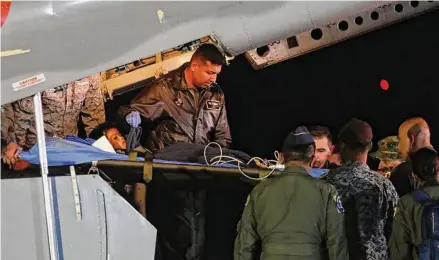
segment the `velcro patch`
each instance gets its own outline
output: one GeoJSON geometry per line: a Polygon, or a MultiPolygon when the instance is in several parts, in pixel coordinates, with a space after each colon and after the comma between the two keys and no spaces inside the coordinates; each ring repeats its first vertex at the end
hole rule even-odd
{"type": "Polygon", "coordinates": [[[215,100],[208,100],[206,103],[206,109],[209,110],[216,110],[220,109],[221,105],[220,107],[220,102],[215,100]]]}

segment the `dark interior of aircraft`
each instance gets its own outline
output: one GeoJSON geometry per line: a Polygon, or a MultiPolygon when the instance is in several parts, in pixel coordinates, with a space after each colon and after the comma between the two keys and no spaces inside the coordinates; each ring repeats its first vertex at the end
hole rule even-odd
{"type": "MultiPolygon", "coordinates": [[[[387,136],[397,135],[398,126],[405,119],[412,116],[423,116],[431,126],[433,146],[439,146],[439,114],[438,100],[439,94],[437,69],[439,38],[439,11],[434,11],[423,15],[298,57],[257,71],[253,69],[244,56],[235,57],[229,66],[225,67],[219,77],[219,82],[226,95],[228,114],[233,140],[232,148],[257,156],[272,158],[274,150],[279,149],[286,134],[300,124],[319,124],[328,126],[335,136],[346,121],[355,116],[370,123],[374,130],[375,142],[387,136]]],[[[207,221],[206,259],[232,259],[232,249],[236,225],[240,216],[247,190],[241,193],[215,192],[210,197],[207,221]]],[[[117,107],[127,103],[139,91],[131,91],[107,103],[107,115],[109,120],[113,119],[117,107]]]]}

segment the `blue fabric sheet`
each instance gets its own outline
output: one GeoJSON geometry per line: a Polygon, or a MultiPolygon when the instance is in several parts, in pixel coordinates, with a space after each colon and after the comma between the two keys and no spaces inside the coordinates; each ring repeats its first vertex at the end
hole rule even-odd
{"type": "MultiPolygon", "coordinates": [[[[85,140],[77,137],[67,137],[68,140],[50,137],[46,137],[46,147],[48,158],[48,166],[68,166],[92,162],[102,160],[129,160],[127,155],[111,153],[103,151],[101,149],[91,146],[94,140],[90,139],[85,140]]],[[[33,164],[40,165],[39,157],[38,144],[36,144],[28,151],[21,152],[20,158],[33,164]]],[[[154,159],[153,162],[160,163],[190,165],[201,165],[203,164],[195,163],[183,162],[154,159]]],[[[316,169],[312,169],[311,175],[316,179],[328,170],[316,169]]],[[[238,168],[233,164],[222,164],[216,167],[238,168]]],[[[143,158],[137,158],[138,161],[143,161],[143,158]]]]}
{"type": "MultiPolygon", "coordinates": [[[[48,166],[68,166],[102,160],[128,160],[128,156],[126,155],[112,153],[106,152],[85,143],[84,142],[72,141],[50,137],[46,137],[46,147],[48,158],[48,166]]],[[[28,161],[32,164],[40,164],[39,157],[38,144],[35,144],[29,151],[21,152],[20,159],[28,161]]],[[[138,158],[141,162],[142,158],[138,158]]]]}
{"type": "MultiPolygon", "coordinates": [[[[46,148],[48,159],[48,166],[68,166],[92,162],[102,160],[129,160],[127,155],[111,153],[103,151],[101,149],[91,146],[90,139],[86,140],[79,138],[69,138],[69,140],[61,139],[50,137],[46,137],[46,148]]],[[[36,144],[28,151],[21,152],[20,158],[33,164],[40,165],[39,157],[38,144],[36,144]]],[[[200,165],[202,164],[183,162],[169,161],[154,159],[153,162],[174,164],[191,165],[200,165]]],[[[237,167],[236,165],[230,164],[224,164],[218,167],[237,167]]],[[[145,159],[138,157],[137,161],[142,161],[145,159]]]]}

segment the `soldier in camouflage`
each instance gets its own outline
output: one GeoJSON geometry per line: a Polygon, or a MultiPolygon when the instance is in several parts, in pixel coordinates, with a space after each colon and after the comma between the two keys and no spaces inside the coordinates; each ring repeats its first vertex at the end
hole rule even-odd
{"type": "MultiPolygon", "coordinates": [[[[43,114],[45,131],[48,136],[63,138],[68,135],[76,136],[78,133],[78,129],[77,125],[80,118],[85,126],[85,131],[88,136],[96,127],[105,122],[105,116],[104,99],[99,86],[99,74],[92,76],[51,89],[47,90],[42,93],[43,114]]],[[[7,107],[10,120],[2,121],[2,138],[8,145],[6,150],[2,155],[4,162],[11,164],[11,157],[17,149],[32,147],[36,142],[36,131],[34,119],[34,109],[32,97],[28,97],[12,103],[7,107]],[[16,134],[11,135],[11,131],[16,134]],[[11,113],[11,107],[13,112],[11,113]]]]}
{"type": "MultiPolygon", "coordinates": [[[[13,108],[11,104],[6,104],[1,107],[1,138],[2,142],[1,151],[3,156],[8,149],[7,144],[15,144],[15,139],[14,120],[15,122],[13,108]]],[[[6,156],[3,157],[3,162],[9,164],[9,165],[14,164],[17,159],[18,155],[15,155],[15,151],[6,156]]]]}
{"type": "Polygon", "coordinates": [[[377,171],[387,177],[390,177],[391,171],[400,164],[402,163],[402,158],[398,150],[399,140],[397,136],[390,136],[383,139],[378,142],[378,151],[369,155],[380,160],[380,163],[377,171]]]}
{"type": "Polygon", "coordinates": [[[370,125],[363,121],[356,119],[352,119],[343,127],[338,136],[342,160],[342,164],[339,168],[331,170],[320,178],[335,186],[339,194],[346,212],[345,224],[346,226],[350,259],[361,260],[389,260],[387,243],[391,233],[395,208],[398,200],[397,192],[391,182],[383,176],[371,170],[367,164],[366,165],[368,153],[372,145],[373,134],[370,125]]]}
{"type": "MultiPolygon", "coordinates": [[[[14,126],[14,115],[13,108],[11,104],[5,104],[5,105],[1,107],[1,139],[6,143],[15,142],[15,136],[14,131],[15,133],[14,126]]],[[[3,145],[2,148],[3,150],[3,145]]]]}

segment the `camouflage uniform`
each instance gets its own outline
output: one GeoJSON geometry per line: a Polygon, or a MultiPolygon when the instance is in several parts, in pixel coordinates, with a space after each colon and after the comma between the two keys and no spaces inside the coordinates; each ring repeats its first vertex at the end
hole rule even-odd
{"type": "MultiPolygon", "coordinates": [[[[406,161],[401,163],[395,167],[386,167],[380,171],[393,183],[393,184],[399,196],[399,198],[421,187],[421,183],[417,179],[412,177],[412,169],[411,160],[406,161]]],[[[390,136],[383,139],[378,142],[378,151],[374,153],[370,154],[370,156],[374,157],[380,160],[380,161],[388,164],[394,161],[403,161],[398,149],[399,140],[397,136],[390,136]]]]}
{"type": "Polygon", "coordinates": [[[17,141],[15,139],[14,119],[14,115],[13,108],[11,104],[6,104],[1,107],[1,139],[7,143],[13,142],[17,141]]]}
{"type": "MultiPolygon", "coordinates": [[[[105,114],[104,101],[99,84],[99,74],[92,76],[51,89],[44,91],[42,95],[43,114],[45,131],[47,136],[53,136],[64,137],[68,135],[78,135],[78,130],[77,125],[80,117],[85,126],[87,137],[95,127],[105,122],[105,114]]],[[[12,103],[15,119],[15,133],[17,144],[23,147],[31,148],[36,142],[36,132],[34,120],[34,110],[32,97],[28,97],[12,103]]]]}
{"type": "Polygon", "coordinates": [[[360,162],[347,162],[338,168],[330,171],[320,178],[331,184],[337,189],[346,212],[345,222],[346,226],[350,259],[361,260],[389,260],[387,244],[391,233],[394,213],[398,199],[397,193],[391,182],[383,176],[378,174],[370,169],[367,165],[360,162]]]}

